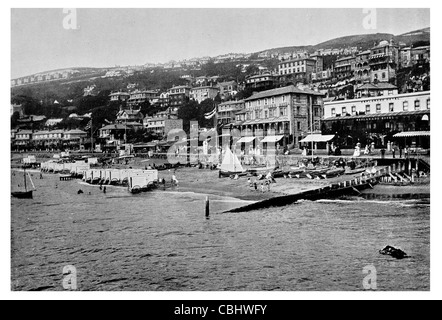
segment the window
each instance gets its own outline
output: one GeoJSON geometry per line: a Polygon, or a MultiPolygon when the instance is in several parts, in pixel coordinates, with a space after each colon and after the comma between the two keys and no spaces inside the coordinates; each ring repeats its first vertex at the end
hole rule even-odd
{"type": "Polygon", "coordinates": [[[257,105],[260,106],[261,104],[261,100],[258,100],[257,105]]]}
{"type": "Polygon", "coordinates": [[[390,122],[386,122],[385,124],[385,128],[388,129],[390,128],[390,122]]]}
{"type": "Polygon", "coordinates": [[[370,112],[370,105],[366,105],[366,114],[369,114],[370,112]]]}
{"type": "Polygon", "coordinates": [[[275,97],[272,97],[271,99],[271,103],[274,104],[275,102],[275,97]]]}
{"type": "Polygon", "coordinates": [[[314,116],[317,117],[319,116],[319,108],[315,107],[317,108],[314,108],[314,116]]]}
{"type": "Polygon", "coordinates": [[[404,101],[403,104],[403,111],[408,111],[408,101],[404,101]]]}
{"type": "Polygon", "coordinates": [[[335,108],[332,108],[331,111],[331,115],[334,116],[336,115],[336,111],[335,108]]]}
{"type": "Polygon", "coordinates": [[[427,102],[427,109],[430,109],[430,100],[428,97],[427,102]]]}
{"type": "Polygon", "coordinates": [[[352,115],[356,115],[356,106],[352,106],[351,108],[352,112],[352,115]]]}
{"type": "Polygon", "coordinates": [[[297,124],[297,130],[300,131],[301,129],[301,122],[298,121],[297,124]]]}
{"type": "Polygon", "coordinates": [[[296,110],[297,115],[300,115],[301,113],[301,108],[302,107],[298,106],[297,105],[296,110]]]}
{"type": "Polygon", "coordinates": [[[420,100],[415,100],[415,104],[414,102],[415,106],[415,110],[420,110],[420,100]]]}
{"type": "Polygon", "coordinates": [[[381,104],[377,104],[376,107],[376,113],[381,113],[381,104]]]}
{"type": "Polygon", "coordinates": [[[285,102],[286,101],[286,97],[284,94],[282,97],[282,101],[285,102]]]}
{"type": "Polygon", "coordinates": [[[268,117],[268,113],[269,113],[266,109],[265,114],[265,119],[269,118],[268,117]]]}
{"type": "Polygon", "coordinates": [[[393,91],[391,90],[389,90],[388,93],[388,95],[393,95],[393,91]]]}
{"type": "Polygon", "coordinates": [[[287,114],[287,108],[285,107],[281,107],[280,110],[280,114],[281,118],[282,116],[286,116],[287,114]]]}
{"type": "Polygon", "coordinates": [[[271,109],[269,111],[269,116],[270,118],[274,117],[274,111],[275,110],[271,109]]]}
{"type": "Polygon", "coordinates": [[[347,114],[346,107],[342,107],[342,115],[345,116],[347,114]]]}
{"type": "Polygon", "coordinates": [[[267,105],[268,103],[268,101],[267,97],[264,101],[264,104],[267,105]]]}
{"type": "Polygon", "coordinates": [[[386,74],[384,71],[382,74],[382,79],[385,79],[386,78],[386,74]]]}
{"type": "Polygon", "coordinates": [[[389,103],[389,112],[394,112],[394,103],[389,103]]]}

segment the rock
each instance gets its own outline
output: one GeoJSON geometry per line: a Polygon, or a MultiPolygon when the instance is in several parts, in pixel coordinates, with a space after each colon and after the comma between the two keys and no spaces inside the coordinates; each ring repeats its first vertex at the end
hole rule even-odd
{"type": "Polygon", "coordinates": [[[386,246],[385,248],[379,251],[379,253],[385,255],[389,255],[397,259],[401,259],[408,258],[410,257],[403,251],[399,249],[395,248],[391,246],[386,246]]]}

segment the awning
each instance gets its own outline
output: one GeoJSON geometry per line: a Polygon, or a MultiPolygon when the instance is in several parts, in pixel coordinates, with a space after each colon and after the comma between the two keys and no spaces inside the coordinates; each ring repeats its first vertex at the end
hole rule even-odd
{"type": "Polygon", "coordinates": [[[426,136],[430,136],[430,131],[411,131],[407,132],[401,132],[394,135],[393,137],[399,138],[404,137],[415,137],[426,136]]]}
{"type": "Polygon", "coordinates": [[[245,137],[241,138],[241,139],[236,142],[238,143],[249,143],[255,140],[257,138],[255,137],[245,137]]]}
{"type": "Polygon", "coordinates": [[[327,142],[331,140],[336,136],[334,135],[327,135],[315,134],[311,134],[313,135],[309,135],[305,138],[298,142],[301,142],[299,143],[312,142],[327,142]]]}
{"type": "Polygon", "coordinates": [[[267,136],[260,142],[267,143],[275,143],[280,141],[284,136],[280,135],[282,136],[267,136]]]}

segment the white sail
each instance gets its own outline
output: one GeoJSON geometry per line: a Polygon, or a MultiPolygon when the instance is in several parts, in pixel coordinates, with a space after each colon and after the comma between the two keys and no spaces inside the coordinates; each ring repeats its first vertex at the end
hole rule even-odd
{"type": "Polygon", "coordinates": [[[232,153],[232,152],[229,147],[227,149],[221,166],[221,170],[227,172],[244,172],[244,169],[236,155],[232,153]]]}

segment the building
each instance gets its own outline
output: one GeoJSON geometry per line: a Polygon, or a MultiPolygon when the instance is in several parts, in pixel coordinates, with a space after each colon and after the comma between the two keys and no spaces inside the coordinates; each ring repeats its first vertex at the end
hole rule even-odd
{"type": "Polygon", "coordinates": [[[236,116],[238,112],[243,111],[245,107],[245,103],[243,99],[238,101],[230,101],[224,102],[218,105],[218,115],[217,113],[218,120],[223,126],[229,125],[236,122],[236,116]]]}
{"type": "Polygon", "coordinates": [[[190,98],[200,103],[205,100],[207,99],[211,99],[213,100],[219,93],[219,89],[216,87],[206,86],[202,86],[204,87],[195,87],[190,90],[190,98]]]}
{"type": "Polygon", "coordinates": [[[332,77],[332,73],[331,69],[328,69],[320,72],[312,73],[312,82],[326,81],[331,79],[332,77]]]}
{"type": "Polygon", "coordinates": [[[353,77],[355,69],[356,61],[356,57],[352,56],[347,56],[349,57],[343,57],[335,61],[333,73],[334,73],[334,77],[339,80],[346,79],[353,77]]]}
{"type": "Polygon", "coordinates": [[[360,85],[355,88],[355,96],[358,98],[376,97],[379,96],[398,95],[398,88],[395,86],[389,83],[380,82],[376,84],[372,84],[368,83],[360,85]]]}
{"type": "Polygon", "coordinates": [[[107,125],[99,129],[100,133],[98,140],[104,144],[103,149],[114,148],[122,145],[126,143],[127,138],[128,134],[132,133],[138,130],[142,125],[137,122],[127,122],[129,123],[119,124],[120,123],[107,125]]]}
{"type": "Polygon", "coordinates": [[[56,148],[61,147],[64,131],[62,130],[56,130],[52,131],[38,131],[33,133],[32,138],[33,143],[36,148],[56,148]]]}
{"type": "Polygon", "coordinates": [[[169,132],[174,129],[178,129],[183,130],[183,119],[178,119],[174,116],[157,115],[156,117],[145,119],[145,127],[149,133],[156,135],[160,139],[166,139],[169,132]]]}
{"type": "Polygon", "coordinates": [[[88,135],[88,133],[84,131],[76,129],[73,130],[65,131],[63,135],[63,145],[69,149],[74,148],[80,148],[80,146],[84,144],[86,139],[88,135]]]}
{"type": "MultiPolygon", "coordinates": [[[[374,142],[377,147],[384,147],[388,146],[388,142],[394,141],[394,134],[402,132],[407,132],[412,136],[414,132],[430,131],[430,92],[422,92],[392,95],[340,101],[328,102],[324,104],[323,134],[337,134],[339,139],[339,144],[350,148],[354,148],[355,144],[359,142],[363,144],[374,142]]],[[[396,141],[404,147],[406,143],[410,145],[418,143],[420,145],[427,148],[429,147],[429,136],[427,137],[421,137],[419,142],[415,140],[401,141],[396,141]]]]}
{"type": "Polygon", "coordinates": [[[421,47],[416,47],[411,49],[411,61],[413,65],[429,64],[430,62],[430,46],[419,46],[421,47]]]}
{"type": "Polygon", "coordinates": [[[248,89],[256,90],[257,91],[266,90],[274,88],[275,83],[277,78],[270,73],[271,72],[267,72],[262,74],[250,76],[246,78],[245,88],[248,89]]]}
{"type": "Polygon", "coordinates": [[[136,90],[132,92],[131,92],[128,100],[127,101],[128,106],[131,107],[139,105],[145,102],[149,102],[158,97],[158,92],[149,90],[136,90]]]}
{"type": "Polygon", "coordinates": [[[126,123],[131,122],[142,123],[144,118],[144,116],[141,112],[140,110],[134,110],[132,109],[124,110],[121,108],[119,112],[117,114],[117,123],[126,123]]]}
{"type": "MultiPolygon", "coordinates": [[[[239,125],[234,125],[240,130],[243,137],[249,137],[252,141],[256,138],[262,142],[261,137],[272,136],[269,141],[279,142],[281,146],[291,145],[297,147],[300,140],[312,132],[316,132],[320,130],[320,121],[322,117],[323,97],[319,92],[307,89],[302,90],[292,85],[286,87],[269,90],[254,94],[245,100],[245,120],[239,125]]],[[[242,113],[237,113],[240,119],[242,113]]]]}
{"type": "Polygon", "coordinates": [[[356,60],[354,72],[354,76],[356,81],[360,83],[370,82],[371,78],[369,59],[371,52],[370,50],[369,50],[358,53],[356,56],[356,60]]]}
{"type": "Polygon", "coordinates": [[[21,149],[23,148],[27,148],[31,147],[32,143],[32,139],[33,131],[31,130],[20,130],[16,132],[15,137],[14,146],[21,149]]]}
{"type": "Polygon", "coordinates": [[[317,60],[310,58],[301,58],[299,59],[292,59],[287,61],[283,61],[278,64],[278,74],[281,76],[286,76],[285,79],[292,79],[296,81],[303,82],[311,82],[311,74],[317,72],[317,60]]]}
{"type": "Polygon", "coordinates": [[[167,93],[168,93],[169,101],[169,106],[175,110],[177,110],[189,100],[190,95],[191,87],[187,86],[177,86],[170,88],[167,93]]]}
{"type": "Polygon", "coordinates": [[[392,41],[389,42],[384,40],[385,41],[381,41],[379,45],[374,47],[370,50],[369,63],[370,68],[371,72],[371,82],[379,81],[380,82],[388,82],[392,79],[396,77],[396,69],[398,66],[399,54],[398,47],[394,45],[392,41]]]}
{"type": "Polygon", "coordinates": [[[113,102],[123,102],[127,101],[130,98],[130,94],[126,92],[117,91],[110,94],[110,101],[113,102]]]}
{"type": "MultiPolygon", "coordinates": [[[[84,87],[84,92],[83,96],[91,96],[95,95],[94,90],[95,92],[96,86],[94,85],[90,85],[92,86],[89,86],[85,88],[84,87]]],[[[45,79],[48,80],[50,79],[45,79]]]]}
{"type": "Polygon", "coordinates": [[[218,86],[220,96],[222,100],[226,100],[237,94],[238,88],[236,81],[228,81],[226,82],[222,82],[218,83],[217,88],[218,86]]]}

